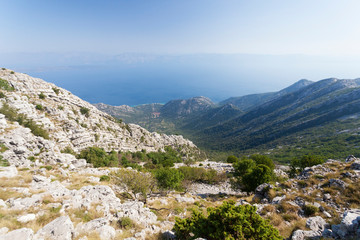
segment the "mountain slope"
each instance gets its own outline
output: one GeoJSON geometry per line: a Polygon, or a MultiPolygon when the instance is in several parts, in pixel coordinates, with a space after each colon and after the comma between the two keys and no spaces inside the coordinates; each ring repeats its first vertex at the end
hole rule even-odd
{"type": "Polygon", "coordinates": [[[95,146],[103,148],[107,151],[113,150],[118,151],[156,151],[167,146],[180,146],[184,149],[192,149],[197,147],[190,141],[185,139],[181,136],[168,136],[164,134],[152,133],[135,124],[127,124],[116,121],[114,118],[75,96],[66,90],[37,78],[33,78],[25,74],[15,72],[5,69],[0,69],[0,86],[3,90],[1,99],[2,113],[16,115],[17,122],[13,123],[7,116],[0,115],[3,122],[2,134],[0,134],[0,142],[13,151],[8,150],[3,153],[15,165],[23,165],[27,166],[33,163],[27,158],[40,154],[39,159],[43,155],[50,155],[54,161],[63,157],[60,151],[66,148],[72,148],[76,153],[89,146],[95,146]],[[26,124],[35,124],[50,136],[48,140],[40,136],[34,136],[34,132],[29,130],[26,124]],[[14,150],[14,144],[24,138],[32,139],[33,144],[14,150]],[[3,91],[8,84],[8,91],[3,91]],[[11,135],[5,133],[10,131],[11,135]]]}
{"type": "Polygon", "coordinates": [[[216,149],[234,149],[238,148],[245,149],[253,148],[285,136],[329,123],[347,115],[355,114],[360,112],[360,89],[358,83],[358,79],[352,80],[336,79],[332,78],[323,80],[312,84],[297,91],[290,93],[266,103],[254,109],[239,117],[214,128],[204,130],[202,138],[205,139],[212,138],[218,140],[212,143],[205,142],[216,149]]]}
{"type": "Polygon", "coordinates": [[[161,109],[161,113],[163,117],[168,118],[184,118],[190,115],[194,115],[198,113],[201,113],[205,111],[214,107],[215,107],[215,104],[208,98],[200,96],[201,97],[195,97],[188,99],[172,100],[165,104],[161,109]]]}
{"type": "Polygon", "coordinates": [[[245,111],[249,110],[254,107],[258,106],[266,102],[282,96],[292,92],[296,91],[313,83],[314,82],[304,79],[302,79],[286,88],[281,90],[277,92],[264,93],[256,94],[252,94],[239,97],[232,97],[223,101],[218,104],[223,105],[228,104],[232,104],[234,105],[240,109],[245,111]]]}

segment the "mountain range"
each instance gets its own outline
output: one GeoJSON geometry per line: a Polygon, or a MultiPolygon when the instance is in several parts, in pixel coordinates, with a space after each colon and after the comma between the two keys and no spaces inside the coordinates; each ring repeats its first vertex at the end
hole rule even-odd
{"type": "Polygon", "coordinates": [[[150,130],[168,133],[177,133],[182,134],[192,140],[199,146],[211,152],[232,152],[240,154],[257,152],[258,153],[266,153],[278,156],[280,160],[288,160],[286,151],[295,144],[299,154],[314,153],[322,154],[321,148],[327,148],[331,146],[338,150],[327,151],[328,157],[335,157],[339,154],[345,154],[349,151],[358,151],[358,128],[360,124],[358,117],[360,110],[359,100],[360,92],[360,79],[342,79],[331,78],[314,82],[303,79],[286,88],[276,92],[247,95],[239,97],[233,97],[216,104],[206,97],[199,97],[170,101],[164,105],[160,104],[142,105],[134,107],[125,106],[115,107],[97,103],[96,107],[128,122],[134,122],[150,130]],[[340,147],[340,143],[349,149],[340,147]]]}

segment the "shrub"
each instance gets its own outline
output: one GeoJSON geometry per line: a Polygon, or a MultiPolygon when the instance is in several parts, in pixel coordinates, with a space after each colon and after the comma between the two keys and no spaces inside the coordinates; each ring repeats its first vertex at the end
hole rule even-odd
{"type": "Polygon", "coordinates": [[[17,109],[12,108],[8,105],[4,103],[1,109],[0,108],[0,113],[4,114],[7,119],[11,121],[15,121],[17,122],[21,125],[25,127],[29,128],[34,135],[42,137],[45,139],[49,139],[49,135],[47,131],[40,126],[36,124],[33,120],[27,118],[25,114],[18,114],[16,110],[17,109]]]}
{"type": "Polygon", "coordinates": [[[234,163],[238,161],[238,158],[236,156],[230,155],[229,157],[228,155],[226,162],[229,163],[234,163]]]}
{"type": "Polygon", "coordinates": [[[9,163],[8,160],[4,159],[2,155],[0,155],[0,166],[2,167],[6,167],[11,165],[9,163]]]}
{"type": "Polygon", "coordinates": [[[89,109],[85,107],[81,107],[80,109],[80,113],[86,116],[87,117],[89,117],[90,113],[89,115],[90,110],[89,109]]]}
{"type": "Polygon", "coordinates": [[[275,166],[275,165],[271,159],[267,156],[255,154],[253,155],[251,155],[250,158],[255,161],[257,165],[258,165],[262,164],[267,166],[272,170],[274,170],[275,166]]]}
{"type": "Polygon", "coordinates": [[[171,168],[161,168],[155,171],[155,176],[157,180],[158,184],[159,187],[165,190],[175,189],[178,190],[180,189],[182,180],[184,179],[184,176],[182,172],[177,169],[171,168]]]}
{"type": "Polygon", "coordinates": [[[197,211],[193,211],[191,218],[183,219],[177,218],[173,229],[178,239],[184,239],[184,240],[197,238],[214,239],[253,239],[262,240],[269,239],[278,240],[282,239],[278,231],[265,220],[256,213],[256,206],[244,205],[235,206],[235,202],[231,201],[225,201],[222,205],[215,208],[207,208],[207,217],[201,212],[197,211]]]}
{"type": "Polygon", "coordinates": [[[43,106],[41,104],[37,104],[36,107],[36,109],[41,111],[44,110],[43,106]]]}
{"type": "Polygon", "coordinates": [[[142,173],[137,171],[125,169],[121,169],[116,172],[111,174],[111,181],[116,185],[120,185],[118,186],[124,187],[135,196],[139,194],[146,200],[148,194],[152,192],[155,189],[156,185],[156,181],[152,174],[148,173],[142,173]]]}
{"type": "Polygon", "coordinates": [[[248,159],[246,158],[238,161],[233,164],[234,170],[234,175],[240,177],[250,172],[256,165],[256,164],[252,159],[248,159]]]}
{"type": "Polygon", "coordinates": [[[76,155],[75,151],[69,146],[68,145],[65,149],[61,150],[61,153],[66,153],[74,155],[76,155]]]}
{"type": "Polygon", "coordinates": [[[214,170],[212,169],[208,170],[203,168],[193,167],[183,166],[177,169],[184,175],[184,180],[187,181],[194,182],[198,182],[212,184],[222,182],[226,180],[226,175],[222,173],[218,173],[214,170]]]}
{"type": "Polygon", "coordinates": [[[129,217],[123,217],[119,219],[118,222],[118,226],[123,229],[128,229],[133,228],[135,224],[133,222],[129,217]]]}
{"type": "Polygon", "coordinates": [[[40,99],[45,99],[46,97],[46,95],[45,94],[41,92],[39,95],[38,95],[40,99]]]}
{"type": "Polygon", "coordinates": [[[269,182],[270,181],[272,176],[272,172],[270,168],[268,166],[260,164],[253,168],[252,171],[246,174],[242,177],[242,183],[244,186],[246,191],[253,191],[257,188],[256,187],[263,183],[269,182]]]}
{"type": "Polygon", "coordinates": [[[292,177],[294,177],[296,173],[297,173],[304,170],[306,167],[310,167],[316,165],[324,163],[324,158],[320,156],[314,155],[305,155],[300,158],[300,159],[295,158],[291,161],[290,168],[291,166],[290,175],[292,177]]]}
{"type": "Polygon", "coordinates": [[[61,106],[58,106],[59,111],[60,110],[64,110],[64,107],[60,105],[61,106]]]}
{"type": "Polygon", "coordinates": [[[315,214],[317,212],[318,212],[319,209],[316,207],[312,205],[304,205],[303,210],[304,210],[304,214],[307,216],[311,216],[315,214]]]}
{"type": "Polygon", "coordinates": [[[8,81],[4,79],[0,78],[0,89],[8,91],[14,91],[14,87],[10,85],[8,81]]]}
{"type": "Polygon", "coordinates": [[[15,72],[13,71],[11,71],[10,74],[15,74],[15,72]]]}
{"type": "Polygon", "coordinates": [[[101,176],[100,177],[100,182],[105,181],[110,181],[110,177],[107,175],[103,175],[101,176]]]}
{"type": "Polygon", "coordinates": [[[77,157],[77,158],[81,158],[86,159],[87,162],[93,164],[94,167],[104,167],[109,166],[111,162],[117,161],[117,156],[116,152],[111,152],[110,154],[106,153],[104,149],[103,148],[93,147],[88,147],[80,152],[80,153],[77,157]]]}
{"type": "Polygon", "coordinates": [[[6,98],[6,95],[2,92],[0,90],[0,98],[6,98]]]}
{"type": "Polygon", "coordinates": [[[56,94],[57,96],[59,94],[60,90],[60,89],[53,87],[52,89],[56,94]]]}

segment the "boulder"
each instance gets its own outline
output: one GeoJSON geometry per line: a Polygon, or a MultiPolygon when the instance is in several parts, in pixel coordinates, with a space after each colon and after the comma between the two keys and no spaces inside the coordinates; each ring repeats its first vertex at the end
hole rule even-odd
{"type": "Polygon", "coordinates": [[[352,210],[345,211],[343,214],[343,218],[340,224],[336,225],[332,225],[332,228],[333,236],[338,238],[345,239],[351,239],[351,238],[355,239],[359,239],[360,237],[360,233],[359,229],[360,223],[360,209],[350,209],[352,210]]]}
{"type": "Polygon", "coordinates": [[[32,229],[28,228],[23,228],[19,229],[12,231],[0,236],[0,240],[33,240],[33,236],[34,234],[32,229]]]}
{"type": "Polygon", "coordinates": [[[317,217],[311,217],[307,219],[306,223],[306,227],[314,231],[324,231],[327,225],[326,221],[321,217],[319,216],[315,216],[317,217]]]}
{"type": "Polygon", "coordinates": [[[25,214],[27,215],[23,215],[17,218],[17,221],[24,223],[35,220],[36,219],[36,215],[34,214],[25,214]]]}
{"type": "Polygon", "coordinates": [[[62,216],[58,218],[57,218],[51,222],[46,225],[36,233],[35,238],[36,239],[42,238],[46,239],[57,240],[71,240],[73,237],[74,227],[72,222],[68,216],[62,216]]]}
{"type": "Polygon", "coordinates": [[[337,187],[343,189],[345,189],[346,188],[348,184],[347,184],[343,181],[339,179],[330,179],[329,182],[329,186],[332,187],[337,187]]]}

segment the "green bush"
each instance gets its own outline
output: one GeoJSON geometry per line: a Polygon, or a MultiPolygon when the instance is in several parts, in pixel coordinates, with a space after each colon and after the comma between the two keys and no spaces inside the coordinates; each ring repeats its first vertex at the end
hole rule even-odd
{"type": "Polygon", "coordinates": [[[249,192],[255,190],[257,186],[261,184],[266,183],[270,181],[272,176],[272,171],[268,166],[261,164],[256,166],[251,170],[251,171],[243,176],[241,181],[244,186],[244,190],[249,192]]]}
{"type": "Polygon", "coordinates": [[[220,240],[224,239],[229,240],[241,239],[266,240],[270,239],[275,240],[279,240],[283,239],[279,234],[278,230],[272,226],[265,220],[256,213],[256,206],[244,205],[235,206],[235,202],[231,201],[225,201],[222,205],[215,208],[207,208],[207,217],[201,212],[197,211],[193,211],[191,218],[183,219],[177,218],[173,229],[178,239],[188,240],[189,239],[203,238],[211,240],[220,240]]]}
{"type": "Polygon", "coordinates": [[[2,155],[0,155],[0,166],[2,167],[6,167],[11,165],[9,163],[8,160],[4,159],[2,155]]]}
{"type": "Polygon", "coordinates": [[[217,173],[216,170],[211,169],[209,170],[203,168],[193,167],[183,166],[177,169],[184,175],[184,180],[187,181],[194,182],[198,182],[210,184],[213,184],[222,182],[226,180],[226,174],[224,173],[217,173]]]}
{"type": "Polygon", "coordinates": [[[100,182],[105,181],[107,182],[110,181],[110,177],[107,175],[104,175],[100,176],[100,182]]]}
{"type": "Polygon", "coordinates": [[[158,184],[159,187],[165,190],[170,190],[172,189],[179,190],[181,186],[181,183],[184,178],[184,176],[182,172],[177,169],[171,168],[160,168],[155,171],[155,176],[157,180],[158,184]]]}
{"type": "Polygon", "coordinates": [[[89,109],[85,107],[81,107],[80,109],[80,113],[86,116],[87,117],[89,117],[90,113],[89,115],[90,110],[89,109]]]}
{"type": "Polygon", "coordinates": [[[324,159],[320,156],[314,155],[305,155],[298,159],[293,159],[291,163],[291,167],[294,168],[300,168],[298,169],[303,170],[307,167],[310,167],[316,165],[324,163],[324,159]]]}
{"type": "Polygon", "coordinates": [[[311,216],[318,212],[319,210],[320,209],[312,205],[304,205],[303,210],[304,210],[304,214],[307,216],[311,216]]]}
{"type": "Polygon", "coordinates": [[[134,227],[135,225],[132,220],[128,217],[123,217],[119,219],[118,222],[118,226],[123,229],[129,229],[134,227]]]}
{"type": "Polygon", "coordinates": [[[39,95],[38,95],[40,99],[45,99],[46,97],[46,95],[45,94],[41,92],[39,95]]]}
{"type": "Polygon", "coordinates": [[[44,110],[43,106],[41,104],[37,104],[36,107],[36,109],[41,111],[44,110]]]}
{"type": "Polygon", "coordinates": [[[256,154],[252,155],[251,154],[250,158],[255,161],[257,165],[258,165],[262,164],[267,166],[272,170],[274,170],[275,166],[275,165],[271,159],[267,156],[256,154]]]}
{"type": "Polygon", "coordinates": [[[0,98],[6,98],[6,96],[1,90],[0,93],[0,98]]]}
{"type": "Polygon", "coordinates": [[[52,89],[56,94],[57,96],[59,94],[60,90],[60,89],[53,87],[52,89]]]}
{"type": "Polygon", "coordinates": [[[176,163],[182,162],[181,157],[177,151],[172,148],[167,146],[164,150],[166,151],[164,152],[160,152],[162,151],[156,152],[152,152],[147,154],[148,159],[151,160],[154,165],[160,165],[163,167],[173,167],[175,162],[176,163]]]}
{"type": "Polygon", "coordinates": [[[8,91],[14,91],[14,87],[10,85],[8,81],[1,78],[0,79],[0,89],[8,91]]]}
{"type": "Polygon", "coordinates": [[[103,148],[93,147],[88,147],[80,152],[80,154],[76,157],[79,159],[83,158],[84,159],[89,163],[93,164],[94,167],[104,167],[109,166],[112,162],[116,162],[118,161],[116,152],[112,151],[109,155],[103,148]]]}
{"type": "Polygon", "coordinates": [[[146,200],[148,194],[152,192],[156,187],[156,180],[151,173],[142,173],[137,171],[126,169],[121,169],[116,172],[111,174],[111,180],[113,184],[118,185],[127,189],[127,192],[131,192],[134,195],[141,194],[142,197],[146,200]]]}
{"type": "Polygon", "coordinates": [[[229,157],[228,155],[226,162],[229,163],[234,163],[238,161],[238,158],[236,156],[230,155],[229,157]]]}
{"type": "Polygon", "coordinates": [[[244,158],[238,161],[233,164],[234,170],[234,175],[240,177],[250,172],[256,165],[255,161],[254,161],[251,159],[244,158]]]}
{"type": "Polygon", "coordinates": [[[61,153],[66,153],[74,155],[76,155],[75,151],[69,146],[68,145],[65,149],[61,150],[61,153]]]}

